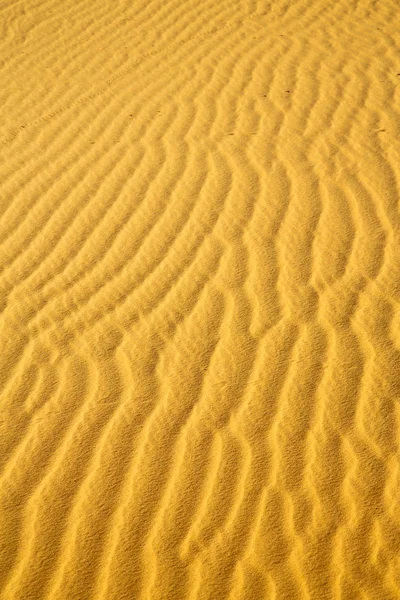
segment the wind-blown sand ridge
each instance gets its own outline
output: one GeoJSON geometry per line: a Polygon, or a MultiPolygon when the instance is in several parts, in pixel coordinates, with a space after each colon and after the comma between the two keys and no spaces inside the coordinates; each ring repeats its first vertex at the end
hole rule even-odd
{"type": "Polygon", "coordinates": [[[400,322],[399,168],[400,160],[400,19],[397,3],[391,0],[166,1],[18,0],[0,5],[0,600],[125,600],[398,599],[400,595],[400,478],[399,474],[400,322]]]}

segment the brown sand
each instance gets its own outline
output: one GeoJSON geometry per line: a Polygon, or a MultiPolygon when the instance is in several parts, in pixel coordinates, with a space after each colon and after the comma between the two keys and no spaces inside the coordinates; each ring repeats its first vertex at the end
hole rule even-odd
{"type": "Polygon", "coordinates": [[[2,0],[0,7],[1,37],[0,62],[0,338],[0,596],[2,600],[231,600],[292,599],[395,600],[400,598],[400,309],[400,144],[400,9],[396,0],[23,0],[2,0]]]}

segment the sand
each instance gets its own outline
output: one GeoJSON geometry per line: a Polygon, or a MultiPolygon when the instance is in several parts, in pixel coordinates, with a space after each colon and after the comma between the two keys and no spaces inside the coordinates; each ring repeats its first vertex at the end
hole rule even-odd
{"type": "Polygon", "coordinates": [[[293,600],[395,600],[400,598],[400,214],[400,12],[396,0],[113,0],[3,0],[0,6],[0,600],[293,600]]]}

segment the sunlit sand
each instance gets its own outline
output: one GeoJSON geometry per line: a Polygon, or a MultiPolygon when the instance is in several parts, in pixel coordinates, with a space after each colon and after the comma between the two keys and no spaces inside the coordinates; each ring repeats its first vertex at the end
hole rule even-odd
{"type": "Polygon", "coordinates": [[[0,7],[0,600],[395,600],[400,598],[400,309],[400,10],[395,0],[134,0],[3,0],[0,7]]]}

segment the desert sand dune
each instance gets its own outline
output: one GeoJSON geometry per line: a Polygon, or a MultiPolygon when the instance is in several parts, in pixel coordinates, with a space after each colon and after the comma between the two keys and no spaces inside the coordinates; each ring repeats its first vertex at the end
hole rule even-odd
{"type": "Polygon", "coordinates": [[[0,11],[0,600],[329,600],[395,600],[400,598],[400,244],[400,12],[395,0],[171,0],[165,1],[3,0],[0,11]]]}

